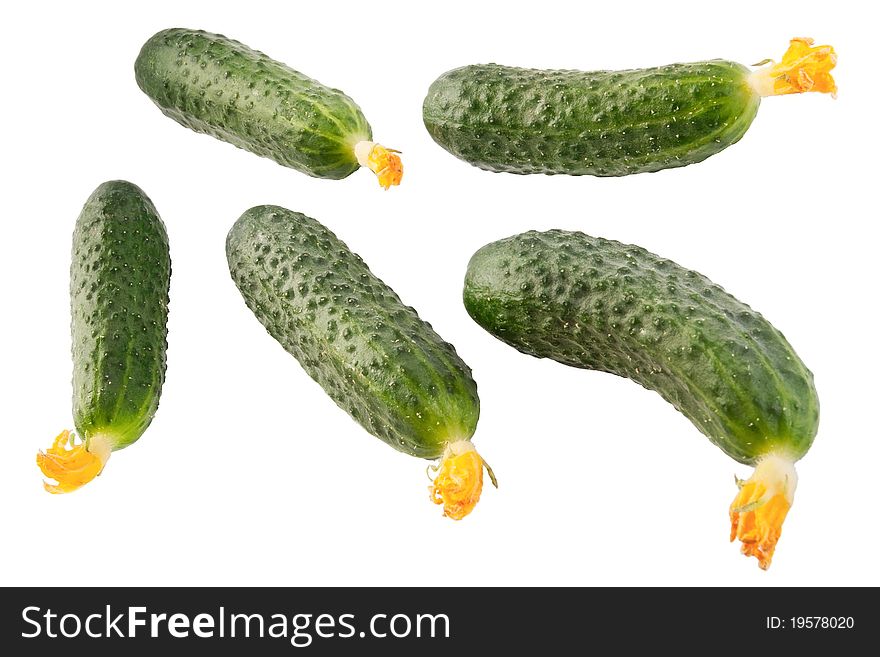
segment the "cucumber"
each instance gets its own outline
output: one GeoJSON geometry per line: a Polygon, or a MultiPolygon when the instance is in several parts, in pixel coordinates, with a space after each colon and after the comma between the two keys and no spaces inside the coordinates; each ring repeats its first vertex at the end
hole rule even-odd
{"type": "Polygon", "coordinates": [[[480,168],[496,172],[615,176],[657,171],[697,163],[737,142],[750,126],[763,96],[808,91],[836,92],[836,86],[829,72],[837,58],[830,46],[813,47],[810,39],[793,39],[781,63],[754,71],[732,61],[716,60],[623,71],[534,70],[489,64],[464,66],[443,74],[431,85],[423,105],[423,121],[433,140],[453,155],[480,168]]]}
{"type": "Polygon", "coordinates": [[[701,275],[638,247],[574,232],[553,230],[519,234],[482,247],[470,260],[464,284],[464,304],[471,317],[489,333],[526,354],[581,368],[603,371],[625,377],[659,393],[723,451],[738,462],[756,466],[756,477],[744,484],[730,513],[735,535],[743,539],[745,552],[758,556],[762,567],[768,567],[785,512],[780,514],[780,505],[791,506],[796,478],[793,463],[807,452],[818,429],[819,405],[812,375],[780,332],[762,316],[701,275]],[[771,519],[752,517],[772,512],[771,519]],[[743,521],[741,513],[753,514],[743,521]]]}
{"type": "Polygon", "coordinates": [[[444,504],[446,515],[458,520],[468,514],[478,500],[481,491],[483,462],[470,442],[479,418],[479,399],[471,371],[449,343],[445,341],[368,268],[367,264],[321,223],[302,214],[268,204],[248,209],[231,228],[225,245],[230,273],[248,306],[267,330],[341,408],[372,434],[399,451],[419,458],[442,459],[431,491],[435,502],[444,504]]]}
{"type": "Polygon", "coordinates": [[[363,165],[376,173],[383,189],[399,184],[402,177],[402,165],[398,153],[373,142],[371,128],[358,105],[341,91],[328,87],[238,42],[219,35],[197,30],[174,28],[158,32],[144,44],[135,63],[135,76],[139,86],[168,117],[197,132],[205,133],[278,163],[314,177],[333,179],[344,179],[363,165]]]}
{"type": "Polygon", "coordinates": [[[72,353],[73,363],[73,416],[77,434],[64,430],[48,451],[37,455],[37,462],[44,475],[58,484],[43,483],[50,493],[67,493],[87,483],[102,471],[112,451],[123,449],[138,440],[149,426],[157,410],[166,369],[168,298],[171,267],[166,229],[150,199],[136,185],[125,181],[112,181],[101,184],[88,199],[77,220],[74,232],[70,276],[72,353]]]}

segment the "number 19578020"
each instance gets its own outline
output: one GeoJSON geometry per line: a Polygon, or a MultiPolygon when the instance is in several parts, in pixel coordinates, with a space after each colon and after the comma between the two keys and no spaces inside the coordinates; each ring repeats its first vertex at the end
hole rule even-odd
{"type": "Polygon", "coordinates": [[[786,618],[782,618],[777,616],[768,616],[766,619],[766,629],[852,629],[854,626],[854,617],[850,616],[834,616],[830,617],[822,616],[794,616],[786,618]]]}

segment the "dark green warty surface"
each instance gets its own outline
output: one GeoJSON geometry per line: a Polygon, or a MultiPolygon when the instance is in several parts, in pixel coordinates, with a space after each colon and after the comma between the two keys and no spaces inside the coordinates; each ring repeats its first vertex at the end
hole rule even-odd
{"type": "Polygon", "coordinates": [[[112,181],[100,185],[88,199],[77,221],[73,237],[70,292],[71,296],[73,376],[73,413],[77,432],[86,440],[97,433],[103,433],[114,442],[113,449],[120,449],[136,441],[150,424],[158,407],[166,366],[168,299],[171,265],[166,230],[150,199],[136,185],[123,181],[112,181]]]}
{"type": "Polygon", "coordinates": [[[662,395],[729,456],[749,465],[770,451],[781,450],[797,460],[807,452],[818,429],[819,406],[812,375],[785,339],[767,320],[705,277],[640,248],[565,230],[523,233],[482,247],[471,259],[465,280],[464,302],[470,316],[491,334],[522,352],[581,368],[598,370],[629,378],[662,395]]]}
{"type": "Polygon", "coordinates": [[[205,133],[314,177],[342,179],[359,168],[353,149],[355,142],[371,139],[371,129],[357,104],[342,92],[328,87],[238,42],[219,35],[193,30],[176,28],[159,32],[145,43],[135,63],[135,72],[138,85],[168,117],[197,132],[205,133]]]}
{"type": "Polygon", "coordinates": [[[480,168],[498,172],[614,176],[661,170],[699,162],[738,141],[752,122],[761,99],[745,82],[750,71],[738,63],[719,60],[635,70],[590,72],[513,68],[493,64],[465,66],[445,73],[432,83],[422,108],[425,126],[435,141],[450,153],[480,168]]]}
{"type": "Polygon", "coordinates": [[[272,336],[297,359],[309,375],[322,386],[330,397],[368,431],[398,450],[418,457],[435,458],[441,455],[446,443],[473,436],[479,416],[477,389],[469,368],[458,356],[453,346],[446,342],[367,267],[365,263],[319,221],[277,206],[259,206],[246,211],[229,231],[226,248],[230,272],[246,303],[272,336]]]}

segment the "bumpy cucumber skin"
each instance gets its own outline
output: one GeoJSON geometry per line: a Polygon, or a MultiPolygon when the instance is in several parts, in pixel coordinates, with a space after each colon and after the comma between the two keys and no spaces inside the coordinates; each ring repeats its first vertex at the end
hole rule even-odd
{"type": "Polygon", "coordinates": [[[741,463],[753,464],[763,455],[773,451],[797,459],[806,454],[818,429],[819,407],[813,377],[780,332],[764,318],[705,277],[637,247],[565,230],[523,233],[482,247],[470,260],[464,287],[464,302],[470,316],[491,334],[522,352],[581,368],[598,370],[629,378],[662,395],[689,419],[724,452],[741,463]]]}
{"type": "Polygon", "coordinates": [[[87,200],[74,230],[70,281],[73,372],[73,412],[76,429],[86,441],[100,433],[111,441],[113,449],[121,449],[136,441],[149,426],[157,410],[166,369],[168,299],[171,265],[166,230],[150,199],[136,186],[126,181],[111,181],[100,185],[87,200]]]}
{"type": "Polygon", "coordinates": [[[371,139],[371,128],[356,103],[341,91],[330,88],[236,41],[202,31],[176,28],[159,32],[145,43],[135,63],[135,72],[138,85],[168,117],[197,132],[205,133],[314,177],[343,179],[359,168],[353,147],[359,141],[371,139]]]}
{"type": "Polygon", "coordinates": [[[748,68],[725,59],[636,70],[590,72],[513,68],[493,64],[465,66],[445,73],[432,84],[423,105],[423,121],[432,138],[448,152],[482,169],[498,172],[614,176],[656,171],[700,162],[738,141],[750,126],[761,100],[747,83],[748,68]]]}
{"type": "Polygon", "coordinates": [[[477,389],[470,370],[450,344],[445,341],[368,268],[366,264],[327,228],[307,216],[276,206],[259,206],[246,211],[233,226],[227,238],[226,250],[231,275],[249,307],[272,336],[297,359],[309,375],[322,386],[329,396],[365,429],[399,451],[422,458],[439,458],[448,442],[472,437],[479,417],[477,389]]]}

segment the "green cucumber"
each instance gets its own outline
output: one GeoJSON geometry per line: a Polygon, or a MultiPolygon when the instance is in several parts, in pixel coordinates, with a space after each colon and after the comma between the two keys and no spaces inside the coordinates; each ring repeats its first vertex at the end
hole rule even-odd
{"type": "Polygon", "coordinates": [[[762,96],[807,91],[836,91],[829,72],[837,58],[829,46],[813,47],[811,40],[795,39],[780,64],[754,71],[731,61],[716,60],[624,71],[601,71],[541,70],[507,67],[493,64],[464,66],[441,75],[430,87],[423,105],[423,121],[432,138],[449,153],[478,167],[495,172],[617,176],[661,170],[699,162],[737,142],[748,129],[756,113],[762,96]]]}
{"type": "MultiPolygon", "coordinates": [[[[479,415],[478,391],[470,370],[450,344],[445,341],[368,268],[367,264],[321,223],[302,214],[275,206],[258,206],[242,214],[228,234],[226,249],[230,273],[245,301],[265,328],[302,366],[330,397],[366,430],[395,449],[422,459],[444,458],[435,486],[456,462],[452,457],[465,455],[457,464],[472,465],[469,477],[482,483],[482,461],[468,443],[475,431],[479,415]]],[[[439,491],[445,498],[447,515],[463,517],[478,500],[467,498],[469,508],[456,508],[457,491],[439,491]]],[[[479,489],[465,492],[479,497],[479,489]]]]}
{"type": "Polygon", "coordinates": [[[219,35],[197,30],[176,28],[159,31],[144,44],[135,63],[135,74],[138,85],[168,117],[197,132],[205,133],[316,178],[344,179],[363,165],[375,171],[383,188],[399,184],[402,174],[400,159],[395,153],[372,142],[371,128],[358,105],[341,91],[328,87],[238,42],[219,35]]]}
{"type": "Polygon", "coordinates": [[[46,476],[59,482],[45,486],[52,493],[69,492],[88,482],[102,470],[111,452],[133,444],[149,426],[157,410],[166,369],[168,298],[171,267],[166,229],[150,199],[136,185],[122,180],[102,183],[87,200],[74,229],[70,279],[73,374],[73,417],[80,444],[65,430],[47,452],[38,455],[38,463],[46,476]]]}
{"type": "MultiPolygon", "coordinates": [[[[761,477],[773,479],[790,503],[796,479],[791,465],[808,451],[818,429],[819,405],[812,375],[780,332],[762,316],[701,275],[638,247],[574,232],[555,230],[515,235],[478,249],[469,263],[464,286],[464,304],[471,317],[491,334],[522,352],[576,367],[602,371],[625,377],[659,393],[730,457],[744,464],[755,465],[761,477]]],[[[765,481],[761,496],[773,487],[765,481]]]]}

